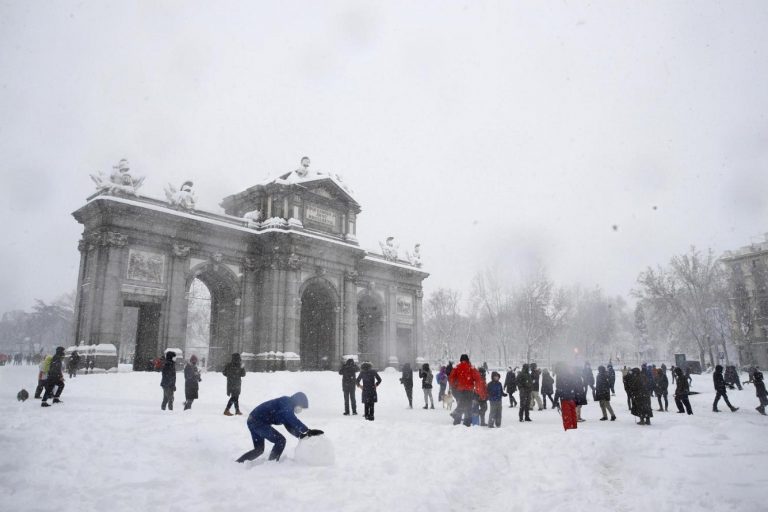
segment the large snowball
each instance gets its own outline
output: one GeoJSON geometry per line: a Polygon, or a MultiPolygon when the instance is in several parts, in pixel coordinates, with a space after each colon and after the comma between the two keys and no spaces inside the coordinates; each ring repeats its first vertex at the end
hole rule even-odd
{"type": "Polygon", "coordinates": [[[294,460],[298,463],[313,466],[332,466],[335,462],[335,453],[333,445],[330,439],[324,435],[307,438],[300,440],[295,451],[294,460]]]}

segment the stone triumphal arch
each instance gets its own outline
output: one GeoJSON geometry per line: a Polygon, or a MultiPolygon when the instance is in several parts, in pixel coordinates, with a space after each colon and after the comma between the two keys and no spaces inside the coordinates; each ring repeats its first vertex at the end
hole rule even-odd
{"type": "Polygon", "coordinates": [[[76,339],[85,344],[112,343],[131,355],[135,369],[142,369],[168,347],[185,349],[188,305],[190,285],[197,278],[210,290],[210,346],[208,366],[220,369],[233,352],[240,352],[250,370],[299,369],[330,369],[346,358],[371,361],[376,367],[418,362],[422,353],[422,281],[429,275],[422,270],[419,245],[402,255],[392,237],[381,243],[381,254],[361,249],[356,237],[357,217],[362,209],[339,175],[312,170],[306,157],[299,168],[222,199],[223,214],[197,210],[192,181],[166,188],[166,200],[142,196],[138,191],[145,179],[134,176],[126,160],[122,160],[108,177],[101,173],[92,177],[99,191],[72,215],[85,227],[79,245],[81,256],[76,307],[76,339]],[[134,312],[132,347],[125,347],[126,310],[134,312]]]}

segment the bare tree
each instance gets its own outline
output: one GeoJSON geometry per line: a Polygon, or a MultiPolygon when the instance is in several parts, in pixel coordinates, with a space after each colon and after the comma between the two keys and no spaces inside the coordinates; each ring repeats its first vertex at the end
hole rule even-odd
{"type": "Polygon", "coordinates": [[[693,247],[688,253],[671,258],[668,268],[649,268],[638,276],[639,289],[632,292],[640,299],[652,303],[655,308],[675,318],[689,338],[695,342],[699,352],[700,362],[704,365],[707,353],[711,364],[715,365],[713,346],[715,342],[711,316],[713,308],[725,310],[727,299],[724,271],[711,249],[703,255],[693,247]]]}
{"type": "Polygon", "coordinates": [[[426,302],[425,315],[425,346],[431,359],[442,361],[450,359],[461,342],[461,336],[462,326],[466,326],[467,322],[460,314],[460,295],[458,291],[444,288],[440,288],[429,296],[426,302]]]}

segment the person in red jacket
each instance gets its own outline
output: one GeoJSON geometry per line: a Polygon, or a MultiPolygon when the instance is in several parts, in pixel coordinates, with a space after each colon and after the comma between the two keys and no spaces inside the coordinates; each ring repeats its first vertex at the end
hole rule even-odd
{"type": "MultiPolygon", "coordinates": [[[[451,371],[449,378],[449,383],[457,402],[457,409],[451,414],[455,425],[463,422],[465,426],[471,426],[472,404],[476,388],[480,389],[481,384],[476,382],[481,379],[478,371],[472,367],[468,355],[462,353],[459,364],[451,371]]],[[[485,390],[484,381],[481,389],[485,390]]]]}

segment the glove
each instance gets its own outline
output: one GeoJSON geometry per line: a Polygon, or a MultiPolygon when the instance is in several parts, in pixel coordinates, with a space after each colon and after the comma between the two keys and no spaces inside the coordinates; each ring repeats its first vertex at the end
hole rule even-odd
{"type": "Polygon", "coordinates": [[[325,433],[321,430],[313,429],[309,429],[306,433],[306,437],[312,437],[322,435],[325,433]]]}

